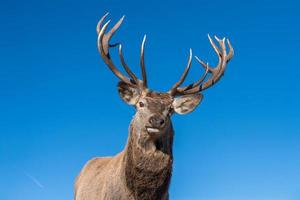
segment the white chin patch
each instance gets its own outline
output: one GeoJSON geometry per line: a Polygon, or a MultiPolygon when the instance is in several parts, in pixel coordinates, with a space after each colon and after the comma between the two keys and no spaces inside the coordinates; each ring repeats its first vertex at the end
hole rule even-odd
{"type": "Polygon", "coordinates": [[[152,128],[148,127],[149,128],[146,128],[149,133],[158,133],[159,131],[160,130],[156,128],[152,128]]]}

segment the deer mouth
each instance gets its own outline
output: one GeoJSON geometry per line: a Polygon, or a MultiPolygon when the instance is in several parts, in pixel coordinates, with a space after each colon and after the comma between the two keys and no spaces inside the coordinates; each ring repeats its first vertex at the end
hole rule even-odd
{"type": "Polygon", "coordinates": [[[160,129],[152,127],[146,127],[147,132],[151,134],[155,133],[159,133],[160,131],[160,129]]]}

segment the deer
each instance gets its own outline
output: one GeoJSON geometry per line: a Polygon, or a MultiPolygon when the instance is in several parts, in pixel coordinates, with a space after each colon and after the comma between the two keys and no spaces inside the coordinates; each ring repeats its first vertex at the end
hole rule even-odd
{"type": "Polygon", "coordinates": [[[179,79],[171,88],[168,92],[156,92],[148,88],[144,55],[146,36],[143,38],[140,51],[140,63],[142,78],[141,80],[134,74],[125,61],[122,50],[122,43],[110,44],[111,38],[119,28],[124,20],[124,16],[109,30],[107,31],[110,20],[104,23],[109,13],[106,13],[99,21],[96,28],[98,36],[97,42],[99,51],[102,58],[105,63],[115,76],[120,80],[117,86],[120,98],[126,103],[134,107],[136,112],[130,124],[128,137],[126,146],[122,151],[113,157],[96,157],[87,162],[75,180],[74,200],[169,200],[169,188],[172,174],[173,158],[173,153],[172,149],[174,134],[171,117],[175,113],[183,115],[192,112],[199,105],[203,98],[202,92],[212,86],[219,81],[224,74],[227,64],[233,56],[234,52],[233,48],[229,40],[221,39],[215,36],[218,45],[216,45],[214,40],[208,35],[209,41],[218,58],[218,62],[216,67],[212,67],[195,56],[196,61],[203,67],[204,72],[197,81],[185,86],[182,86],[191,66],[192,60],[192,50],[190,49],[188,60],[186,67],[179,79]],[[114,63],[111,57],[110,50],[118,46],[118,52],[121,63],[127,75],[119,70],[114,63]]]}

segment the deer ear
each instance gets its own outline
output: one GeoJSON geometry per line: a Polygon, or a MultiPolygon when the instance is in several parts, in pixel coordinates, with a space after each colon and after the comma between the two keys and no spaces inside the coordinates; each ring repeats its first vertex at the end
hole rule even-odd
{"type": "Polygon", "coordinates": [[[137,87],[133,86],[130,85],[122,81],[121,80],[118,84],[118,91],[121,98],[124,101],[128,104],[131,105],[135,105],[137,101],[140,96],[140,91],[137,87]]]}
{"type": "Polygon", "coordinates": [[[198,106],[201,101],[203,97],[203,95],[199,93],[199,94],[186,95],[175,98],[173,102],[173,107],[175,112],[179,114],[186,114],[191,112],[198,106]]]}

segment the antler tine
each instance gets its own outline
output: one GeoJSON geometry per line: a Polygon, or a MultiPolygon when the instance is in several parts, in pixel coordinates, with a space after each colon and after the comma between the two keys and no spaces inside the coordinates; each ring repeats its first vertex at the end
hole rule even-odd
{"type": "Polygon", "coordinates": [[[96,27],[97,34],[99,34],[101,29],[102,24],[103,22],[109,14],[109,12],[108,12],[103,16],[102,16],[98,23],[96,27]]]}
{"type": "Polygon", "coordinates": [[[168,93],[172,95],[176,94],[179,91],[177,91],[179,86],[183,83],[189,71],[192,61],[192,49],[190,49],[189,54],[188,62],[185,69],[178,82],[175,83],[169,91],[168,93]]]}
{"type": "Polygon", "coordinates": [[[227,39],[227,43],[229,48],[228,58],[227,62],[229,62],[233,56],[234,54],[234,50],[229,39],[227,39]]]}
{"type": "Polygon", "coordinates": [[[147,79],[145,66],[144,55],[144,50],[146,38],[146,36],[145,34],[141,45],[141,48],[140,63],[142,73],[143,81],[143,85],[146,89],[147,87],[147,79]]]}
{"type": "MultiPolygon", "coordinates": [[[[218,56],[221,56],[221,53],[219,49],[216,44],[215,44],[213,40],[210,36],[209,33],[207,36],[209,40],[209,41],[213,48],[215,52],[218,56]]],[[[215,39],[218,40],[218,39],[215,35],[215,39]]]]}
{"type": "Polygon", "coordinates": [[[106,30],[110,22],[110,20],[109,20],[104,24],[102,28],[101,27],[102,24],[108,14],[107,12],[100,20],[97,26],[97,33],[99,30],[98,39],[98,48],[101,55],[105,63],[109,68],[118,78],[127,83],[132,85],[132,82],[131,84],[130,79],[123,75],[116,67],[110,57],[109,52],[109,46],[110,48],[109,42],[112,36],[120,26],[121,25],[124,18],[124,17],[121,18],[110,31],[106,34],[105,33],[106,30]]]}
{"type": "MultiPolygon", "coordinates": [[[[126,15],[122,16],[120,20],[113,26],[106,35],[107,40],[110,41],[111,38],[121,25],[125,17],[125,16],[126,15]]],[[[118,43],[116,44],[110,45],[108,41],[107,45],[108,43],[109,47],[113,47],[118,45],[118,43]]]]}
{"type": "Polygon", "coordinates": [[[220,39],[215,36],[215,38],[219,44],[219,45],[221,49],[220,50],[209,35],[208,34],[208,38],[214,50],[217,55],[219,60],[217,66],[218,67],[213,68],[209,67],[208,63],[206,64],[202,61],[196,56],[195,57],[198,62],[205,68],[205,72],[202,76],[198,81],[187,86],[181,88],[177,88],[177,93],[175,93],[175,95],[177,94],[181,95],[186,94],[194,94],[204,90],[210,87],[220,80],[224,73],[226,68],[226,65],[233,56],[234,52],[233,48],[229,40],[227,38],[227,42],[229,49],[229,53],[227,54],[225,39],[226,38],[220,39]],[[209,73],[212,75],[205,82],[205,80],[208,74],[209,73]]]}
{"type": "Polygon", "coordinates": [[[119,54],[121,62],[122,65],[128,74],[134,81],[137,85],[138,84],[141,82],[139,80],[135,75],[130,69],[126,63],[122,52],[122,46],[120,43],[119,48],[119,54]]]}
{"type": "Polygon", "coordinates": [[[193,88],[198,86],[204,81],[207,76],[208,72],[210,72],[213,70],[209,67],[208,63],[206,64],[196,56],[194,56],[196,59],[201,65],[205,70],[204,74],[202,75],[198,81],[191,84],[187,86],[181,88],[177,88],[177,91],[179,94],[184,92],[185,91],[193,88]]]}

